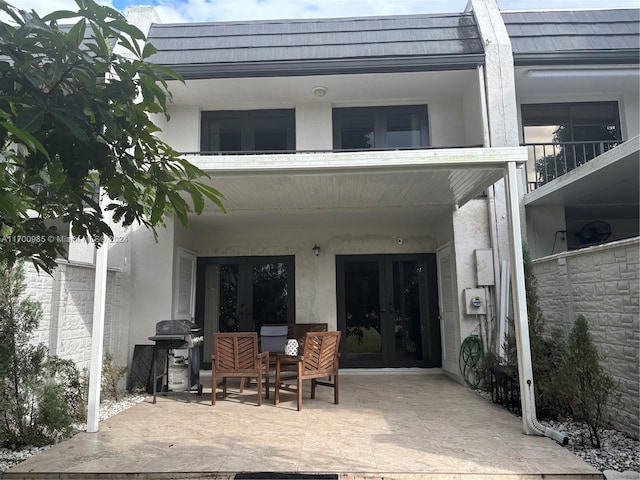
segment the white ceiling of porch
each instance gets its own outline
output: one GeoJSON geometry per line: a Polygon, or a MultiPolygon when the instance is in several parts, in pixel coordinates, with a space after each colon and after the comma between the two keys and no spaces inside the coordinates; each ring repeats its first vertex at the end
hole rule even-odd
{"type": "Polygon", "coordinates": [[[429,217],[436,212],[449,211],[456,205],[461,205],[503,177],[506,160],[519,161],[526,157],[526,149],[516,148],[498,149],[461,149],[391,152],[326,154],[195,157],[188,159],[211,174],[211,182],[225,197],[223,203],[229,214],[225,215],[211,207],[202,216],[193,218],[193,224],[225,224],[255,215],[281,215],[302,214],[313,218],[330,215],[337,218],[346,213],[373,214],[387,218],[402,215],[408,218],[429,217]]]}

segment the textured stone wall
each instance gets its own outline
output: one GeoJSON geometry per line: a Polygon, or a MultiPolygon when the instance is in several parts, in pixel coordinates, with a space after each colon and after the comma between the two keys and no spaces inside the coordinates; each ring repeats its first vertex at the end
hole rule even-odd
{"type": "Polygon", "coordinates": [[[547,330],[559,328],[567,338],[576,317],[581,314],[588,320],[591,333],[600,353],[603,365],[619,383],[623,401],[622,409],[614,415],[616,427],[637,439],[639,435],[639,408],[640,315],[639,300],[640,282],[639,267],[640,239],[637,238],[533,260],[534,272],[538,281],[538,290],[540,305],[547,323],[547,330]]]}
{"type": "MultiPolygon", "coordinates": [[[[93,302],[95,278],[95,268],[91,265],[60,264],[52,276],[42,272],[37,272],[31,264],[25,264],[27,288],[25,294],[40,302],[43,310],[43,318],[35,335],[34,341],[47,345],[51,354],[74,361],[80,369],[89,367],[93,314],[93,302]]],[[[116,271],[109,271],[107,275],[106,310],[105,315],[104,348],[111,351],[118,363],[126,363],[127,348],[122,321],[121,301],[122,297],[121,274],[116,271]]]]}

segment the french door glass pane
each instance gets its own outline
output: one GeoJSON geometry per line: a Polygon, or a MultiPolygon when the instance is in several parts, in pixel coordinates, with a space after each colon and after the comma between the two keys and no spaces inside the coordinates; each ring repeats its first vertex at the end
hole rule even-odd
{"type": "Polygon", "coordinates": [[[287,302],[288,298],[287,277],[287,269],[285,263],[261,263],[253,265],[253,321],[255,326],[255,330],[259,331],[262,324],[287,323],[287,302]]]}
{"type": "Polygon", "coordinates": [[[395,340],[395,359],[408,359],[423,360],[422,346],[420,292],[423,287],[422,282],[425,267],[421,262],[413,261],[393,261],[393,288],[395,311],[395,322],[394,326],[395,340]]]}
{"type": "Polygon", "coordinates": [[[381,323],[380,318],[380,288],[379,265],[377,261],[371,262],[346,262],[345,267],[345,293],[346,333],[345,346],[348,354],[378,353],[382,351],[381,323]]]}
{"type": "Polygon", "coordinates": [[[221,264],[219,267],[219,293],[220,297],[219,306],[219,332],[234,332],[239,330],[239,320],[237,312],[238,298],[238,277],[239,269],[237,264],[221,264]]]}

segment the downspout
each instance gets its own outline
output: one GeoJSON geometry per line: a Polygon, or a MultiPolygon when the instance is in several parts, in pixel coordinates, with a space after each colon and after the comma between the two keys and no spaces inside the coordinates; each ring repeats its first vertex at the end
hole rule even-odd
{"type": "MultiPolygon", "coordinates": [[[[485,85],[483,89],[486,112],[489,129],[489,147],[504,147],[518,145],[517,116],[513,55],[510,39],[496,0],[470,0],[465,11],[473,11],[485,48],[485,85]]],[[[509,229],[509,245],[512,273],[512,287],[514,308],[519,381],[524,433],[529,434],[545,435],[562,444],[568,444],[568,438],[562,434],[546,427],[537,420],[534,391],[533,374],[526,302],[522,245],[521,222],[519,207],[517,167],[515,161],[509,161],[505,168],[505,184],[509,229]]]]}
{"type": "Polygon", "coordinates": [[[530,342],[526,301],[526,293],[523,258],[518,201],[517,175],[515,162],[508,162],[505,177],[509,223],[509,234],[510,254],[512,261],[512,275],[516,338],[516,343],[518,362],[518,371],[524,429],[526,434],[538,434],[546,436],[564,445],[568,444],[568,436],[544,426],[537,419],[536,412],[530,342]]]}

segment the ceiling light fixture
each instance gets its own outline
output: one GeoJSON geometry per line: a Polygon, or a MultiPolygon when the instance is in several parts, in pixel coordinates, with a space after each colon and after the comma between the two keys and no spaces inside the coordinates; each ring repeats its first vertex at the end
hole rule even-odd
{"type": "Polygon", "coordinates": [[[321,98],[325,96],[327,94],[328,90],[326,87],[322,86],[317,86],[312,88],[312,92],[316,97],[321,98]]]}

